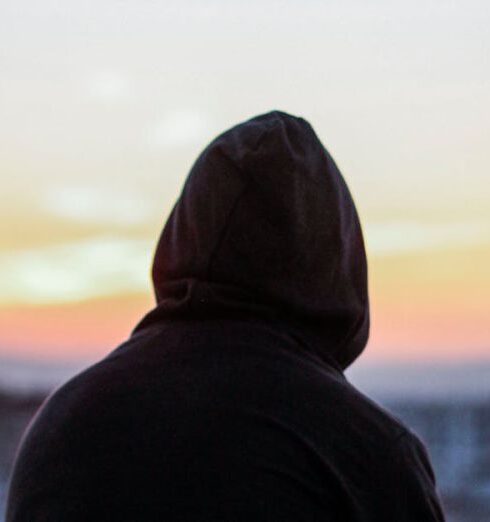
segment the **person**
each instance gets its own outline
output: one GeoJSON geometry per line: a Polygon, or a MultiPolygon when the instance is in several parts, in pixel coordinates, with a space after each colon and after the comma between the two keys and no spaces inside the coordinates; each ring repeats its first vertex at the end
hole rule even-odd
{"type": "Polygon", "coordinates": [[[415,435],[350,384],[342,372],[360,355],[368,340],[369,318],[366,259],[361,228],[353,201],[339,170],[307,121],[275,110],[235,126],[216,138],[198,157],[159,239],[152,270],[157,306],[142,319],[128,340],[98,363],[71,379],[48,398],[31,424],[18,452],[8,495],[7,522],[64,521],[255,521],[423,522],[444,520],[427,451],[415,435]]]}

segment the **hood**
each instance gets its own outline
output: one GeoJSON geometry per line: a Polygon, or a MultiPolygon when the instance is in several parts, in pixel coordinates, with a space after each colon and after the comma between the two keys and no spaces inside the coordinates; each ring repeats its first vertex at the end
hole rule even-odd
{"type": "Polygon", "coordinates": [[[307,339],[317,354],[345,368],[359,355],[367,342],[369,327],[369,312],[367,282],[367,263],[360,224],[351,195],[336,165],[306,120],[275,111],[251,119],[234,127],[217,137],[200,155],[189,173],[181,194],[163,230],[155,253],[152,274],[158,307],[140,325],[167,318],[241,317],[246,318],[262,318],[307,339]]]}

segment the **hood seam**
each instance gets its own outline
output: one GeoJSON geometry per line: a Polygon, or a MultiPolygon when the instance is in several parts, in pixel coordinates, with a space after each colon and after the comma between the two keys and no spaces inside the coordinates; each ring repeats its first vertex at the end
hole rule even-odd
{"type": "MultiPolygon", "coordinates": [[[[220,247],[224,240],[229,229],[232,217],[237,208],[238,204],[249,187],[252,181],[252,176],[248,176],[248,180],[242,168],[225,153],[223,153],[223,157],[227,159],[246,180],[244,186],[237,196],[224,223],[223,227],[217,240],[210,254],[208,263],[206,269],[206,279],[209,279],[211,275],[211,270],[214,259],[220,247]]],[[[260,135],[257,140],[255,150],[259,149],[265,135],[270,132],[270,128],[266,128],[260,135]]]]}

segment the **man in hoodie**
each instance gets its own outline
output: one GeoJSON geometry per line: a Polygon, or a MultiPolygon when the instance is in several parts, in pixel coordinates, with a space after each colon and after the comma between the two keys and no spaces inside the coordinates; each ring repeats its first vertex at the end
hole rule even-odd
{"type": "Polygon", "coordinates": [[[216,138],[197,159],[163,231],[156,252],[152,271],[157,305],[138,325],[129,339],[108,356],[61,387],[45,403],[30,426],[19,451],[9,490],[7,522],[68,521],[257,521],[419,522],[444,520],[427,454],[416,436],[354,388],[342,373],[364,349],[368,337],[369,319],[366,260],[360,224],[351,195],[334,162],[307,121],[279,112],[272,112],[244,122],[216,138]]]}

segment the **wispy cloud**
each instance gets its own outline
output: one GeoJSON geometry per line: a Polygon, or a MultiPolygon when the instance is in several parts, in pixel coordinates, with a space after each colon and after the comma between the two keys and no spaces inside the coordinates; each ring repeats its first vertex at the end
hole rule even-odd
{"type": "Polygon", "coordinates": [[[205,142],[214,128],[208,115],[196,110],[185,109],[168,113],[150,130],[149,141],[154,147],[171,148],[183,147],[200,143],[205,142]]]}
{"type": "Polygon", "coordinates": [[[420,251],[424,251],[452,247],[462,247],[480,244],[486,244],[490,242],[490,226],[480,222],[438,223],[427,223],[411,221],[397,221],[393,222],[368,223],[364,226],[367,249],[370,254],[376,256],[384,256],[397,255],[420,251]]]}
{"type": "Polygon", "coordinates": [[[130,92],[130,88],[128,80],[124,75],[113,71],[102,71],[92,75],[88,80],[87,85],[89,95],[93,98],[105,102],[117,102],[128,98],[130,92]]]}
{"type": "Polygon", "coordinates": [[[152,241],[124,239],[112,237],[102,237],[83,241],[16,252],[0,254],[0,302],[13,304],[30,303],[50,303],[74,301],[102,296],[113,295],[129,292],[147,291],[150,287],[149,272],[154,245],[152,241]]]}
{"type": "Polygon", "coordinates": [[[47,211],[58,216],[76,221],[95,223],[107,223],[117,225],[132,225],[146,222],[158,210],[147,195],[133,191],[125,190],[119,187],[109,189],[102,187],[69,185],[47,188],[41,198],[41,203],[47,211]]]}
{"type": "MultiPolygon", "coordinates": [[[[149,274],[154,246],[154,241],[142,239],[125,239],[114,237],[99,237],[82,241],[35,249],[0,254],[0,303],[46,303],[67,302],[131,292],[149,291],[150,286],[149,274]]],[[[479,223],[439,224],[427,224],[411,222],[370,223],[365,226],[367,248],[370,255],[378,256],[392,256],[450,247],[461,247],[490,243],[490,236],[486,227],[479,223]]]]}

